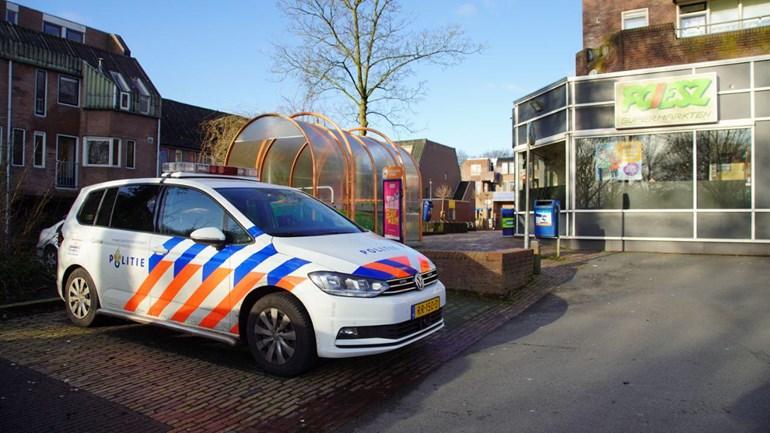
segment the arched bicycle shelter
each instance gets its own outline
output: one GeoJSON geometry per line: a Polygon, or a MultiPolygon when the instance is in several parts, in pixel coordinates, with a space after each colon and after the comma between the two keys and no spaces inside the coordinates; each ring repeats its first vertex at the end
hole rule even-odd
{"type": "Polygon", "coordinates": [[[289,116],[276,113],[266,113],[251,119],[239,132],[229,147],[226,158],[226,165],[256,168],[261,181],[302,189],[325,202],[366,228],[382,234],[383,209],[381,192],[383,168],[396,166],[401,168],[403,189],[402,204],[404,211],[403,238],[407,241],[421,240],[421,181],[418,167],[408,152],[394,143],[384,134],[371,128],[358,128],[343,130],[327,117],[318,113],[300,112],[289,116]]]}

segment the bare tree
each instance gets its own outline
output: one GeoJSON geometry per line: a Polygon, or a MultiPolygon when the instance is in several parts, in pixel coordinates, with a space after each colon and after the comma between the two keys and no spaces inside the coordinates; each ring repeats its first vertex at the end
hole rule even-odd
{"type": "Polygon", "coordinates": [[[312,101],[327,93],[342,95],[355,110],[357,123],[368,128],[370,115],[380,117],[395,127],[409,128],[405,123],[399,123],[399,114],[423,93],[424,82],[409,86],[406,79],[413,74],[413,66],[421,61],[447,66],[459,63],[465,56],[479,51],[482,47],[466,39],[460,27],[452,26],[434,31],[412,32],[409,21],[403,18],[397,0],[278,0],[279,5],[289,19],[289,31],[300,39],[297,45],[280,44],[276,46],[274,72],[296,77],[303,87],[308,99],[312,101]]]}
{"type": "Polygon", "coordinates": [[[456,154],[458,165],[460,165],[469,158],[468,154],[464,150],[460,149],[456,151],[456,154]]]}
{"type": "Polygon", "coordinates": [[[508,157],[512,156],[512,149],[493,149],[485,151],[481,156],[483,157],[492,158],[497,158],[508,157]]]}
{"type": "Polygon", "coordinates": [[[437,198],[441,199],[441,203],[440,220],[444,221],[446,218],[444,206],[446,200],[452,197],[453,193],[452,188],[446,184],[442,184],[436,189],[434,193],[437,198]]]}
{"type": "Polygon", "coordinates": [[[236,135],[249,119],[245,117],[234,115],[229,115],[216,118],[206,121],[201,124],[201,134],[202,138],[200,158],[201,162],[205,162],[224,163],[228,147],[236,135]]]}

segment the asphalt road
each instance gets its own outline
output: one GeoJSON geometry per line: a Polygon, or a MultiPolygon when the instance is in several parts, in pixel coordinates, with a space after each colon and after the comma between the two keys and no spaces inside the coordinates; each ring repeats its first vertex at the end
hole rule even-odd
{"type": "Polygon", "coordinates": [[[625,253],[598,258],[581,267],[574,279],[452,361],[441,367],[406,395],[398,396],[349,429],[360,432],[545,432],[549,433],[652,432],[730,433],[770,432],[770,258],[625,253]]]}

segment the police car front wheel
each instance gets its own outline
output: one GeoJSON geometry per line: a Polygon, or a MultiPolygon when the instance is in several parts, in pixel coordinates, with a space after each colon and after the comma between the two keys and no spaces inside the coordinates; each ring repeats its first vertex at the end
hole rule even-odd
{"type": "Polygon", "coordinates": [[[90,276],[85,270],[81,268],[72,272],[68,278],[64,290],[67,315],[72,322],[79,326],[87,327],[93,324],[99,304],[98,296],[93,281],[90,276]]]}
{"type": "Polygon", "coordinates": [[[298,300],[285,293],[272,293],[258,300],[250,310],[247,326],[247,337],[250,350],[259,366],[268,373],[280,376],[295,376],[311,368],[317,358],[313,329],[308,315],[298,300]]]}

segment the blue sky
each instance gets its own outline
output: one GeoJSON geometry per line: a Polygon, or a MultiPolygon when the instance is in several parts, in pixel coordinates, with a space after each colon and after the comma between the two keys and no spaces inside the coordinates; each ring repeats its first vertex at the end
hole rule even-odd
{"type": "MultiPolygon", "coordinates": [[[[411,119],[414,132],[394,131],[377,118],[371,119],[372,125],[398,139],[426,137],[476,155],[486,150],[511,148],[510,114],[513,100],[564,76],[574,74],[575,53],[581,48],[581,0],[411,0],[402,2],[404,12],[413,17],[416,28],[427,29],[453,24],[461,25],[469,38],[487,46],[483,53],[471,56],[461,64],[447,69],[431,65],[416,67],[416,79],[427,81],[427,91],[421,101],[413,106],[414,115],[411,119]]],[[[272,43],[293,37],[285,31],[286,21],[273,0],[168,1],[133,0],[129,2],[97,0],[19,0],[21,4],[107,31],[122,35],[163,96],[188,103],[241,114],[253,114],[275,110],[285,105],[284,98],[297,94],[296,84],[271,73],[272,43]]],[[[336,119],[343,128],[352,126],[352,119],[336,119]]]]}

